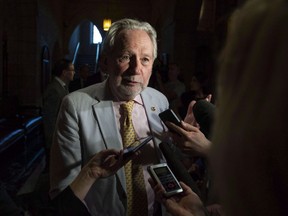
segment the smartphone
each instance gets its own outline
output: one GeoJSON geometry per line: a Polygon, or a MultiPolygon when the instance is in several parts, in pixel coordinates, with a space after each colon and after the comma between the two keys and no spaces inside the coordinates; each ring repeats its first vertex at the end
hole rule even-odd
{"type": "Polygon", "coordinates": [[[171,122],[179,126],[181,126],[181,121],[178,117],[174,112],[172,109],[167,109],[169,110],[166,110],[160,113],[159,114],[160,119],[165,123],[167,121],[171,122]]]}
{"type": "Polygon", "coordinates": [[[148,141],[151,141],[153,137],[151,134],[150,136],[146,137],[139,145],[135,146],[128,147],[124,149],[123,154],[123,159],[125,159],[130,156],[131,156],[142,148],[148,143],[150,142],[148,141]]]}
{"type": "MultiPolygon", "coordinates": [[[[169,110],[166,110],[160,113],[159,114],[160,119],[165,123],[167,121],[174,123],[176,125],[181,127],[181,121],[178,117],[174,112],[172,109],[167,109],[169,110]]],[[[173,132],[177,132],[176,131],[169,129],[173,132]]],[[[167,125],[166,126],[169,128],[167,125]]]]}
{"type": "Polygon", "coordinates": [[[183,190],[181,186],[176,178],[172,172],[169,167],[166,163],[162,163],[160,164],[152,165],[147,168],[148,171],[154,181],[162,185],[165,191],[164,194],[167,197],[169,197],[179,193],[183,192],[183,190]]]}

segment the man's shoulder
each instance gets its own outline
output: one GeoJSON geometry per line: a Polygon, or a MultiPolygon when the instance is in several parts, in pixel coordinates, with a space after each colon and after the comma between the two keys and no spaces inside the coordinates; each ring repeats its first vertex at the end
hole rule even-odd
{"type": "Polygon", "coordinates": [[[155,105],[163,107],[168,107],[169,105],[168,99],[167,98],[163,93],[151,87],[146,87],[144,91],[142,91],[141,95],[144,102],[144,103],[148,104],[155,105]]]}
{"type": "Polygon", "coordinates": [[[53,79],[47,86],[45,90],[44,94],[48,94],[52,92],[56,92],[63,89],[64,92],[64,89],[59,82],[55,79],[53,79]]]}
{"type": "Polygon", "coordinates": [[[70,98],[69,99],[77,102],[81,101],[82,102],[87,102],[97,100],[101,100],[102,96],[101,97],[101,93],[103,90],[103,85],[99,85],[102,83],[98,83],[87,87],[74,91],[67,95],[66,98],[70,98]]]}
{"type": "Polygon", "coordinates": [[[146,87],[142,93],[143,94],[145,94],[150,95],[155,97],[166,98],[166,97],[163,93],[156,89],[151,87],[146,87]]]}

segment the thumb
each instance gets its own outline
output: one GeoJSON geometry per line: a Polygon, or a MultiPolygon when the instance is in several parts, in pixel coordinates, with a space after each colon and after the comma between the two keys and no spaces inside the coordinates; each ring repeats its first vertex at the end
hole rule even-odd
{"type": "Polygon", "coordinates": [[[194,120],[193,107],[195,105],[196,101],[194,100],[192,100],[189,104],[186,115],[184,119],[184,121],[189,123],[192,124],[193,124],[195,119],[194,120]]]}

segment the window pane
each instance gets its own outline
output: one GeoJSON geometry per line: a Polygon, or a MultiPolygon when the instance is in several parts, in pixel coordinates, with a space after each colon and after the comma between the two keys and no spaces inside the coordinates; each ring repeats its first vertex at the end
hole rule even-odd
{"type": "Polygon", "coordinates": [[[102,41],[102,37],[97,27],[94,25],[93,28],[93,43],[95,44],[103,42],[102,41]]]}

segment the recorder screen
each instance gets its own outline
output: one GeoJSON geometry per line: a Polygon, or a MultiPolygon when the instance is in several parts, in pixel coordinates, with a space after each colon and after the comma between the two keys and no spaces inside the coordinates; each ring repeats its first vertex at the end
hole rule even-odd
{"type": "Polygon", "coordinates": [[[169,169],[166,167],[161,167],[157,168],[154,168],[154,170],[160,181],[167,192],[180,189],[180,188],[173,176],[169,169]]]}

